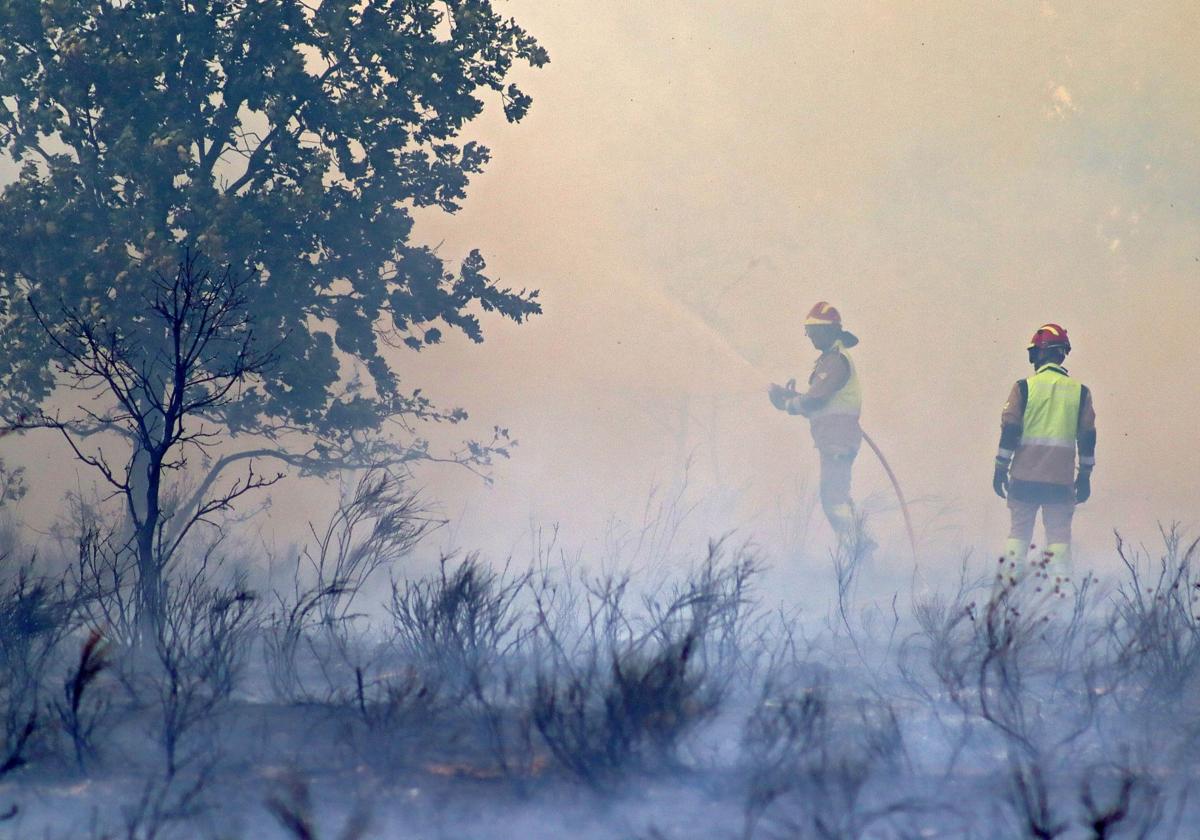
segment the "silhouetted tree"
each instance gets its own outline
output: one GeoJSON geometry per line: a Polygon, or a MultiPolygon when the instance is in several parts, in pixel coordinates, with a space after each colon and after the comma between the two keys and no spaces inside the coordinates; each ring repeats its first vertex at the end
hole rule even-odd
{"type": "MultiPolygon", "coordinates": [[[[482,170],[490,151],[458,137],[491,92],[511,122],[524,117],[531,99],[508,79],[516,62],[544,65],[549,56],[519,25],[497,14],[489,0],[100,0],[0,0],[0,151],[21,163],[20,174],[0,195],[0,407],[8,425],[56,427],[129,503],[141,548],[161,524],[162,471],[182,466],[180,450],[214,441],[218,431],[253,442],[214,454],[198,487],[178,504],[172,541],[211,504],[234,499],[216,488],[225,469],[265,456],[308,470],[402,463],[432,455],[411,421],[464,419],[464,411],[437,409],[419,390],[402,389],[393,347],[423,348],[454,328],[481,342],[480,310],[520,321],[541,311],[536,292],[503,288],[489,278],[478,251],[452,268],[430,247],[411,241],[414,207],[457,211],[471,175],[482,170]],[[90,387],[98,383],[115,402],[66,416],[49,408],[63,385],[90,387]],[[129,457],[116,462],[79,442],[116,429],[133,448],[129,457]],[[174,338],[195,338],[208,331],[207,354],[185,360],[174,338]],[[196,255],[225,270],[197,270],[196,255]],[[177,295],[195,294],[179,318],[177,295]]],[[[503,448],[505,434],[489,443],[472,443],[449,458],[478,465],[503,448]]],[[[271,480],[251,469],[233,488],[240,493],[271,480]]]]}
{"type": "Polygon", "coordinates": [[[65,303],[52,315],[43,312],[35,301],[29,301],[35,317],[55,347],[59,381],[84,399],[70,418],[42,413],[39,422],[60,432],[79,460],[99,471],[113,491],[123,497],[132,525],[132,540],[137,552],[139,607],[151,630],[162,625],[163,572],[192,528],[247,493],[273,484],[283,475],[260,476],[250,460],[245,474],[214,493],[203,494],[183,509],[163,504],[167,473],[185,468],[189,451],[203,453],[223,440],[221,428],[212,422],[276,362],[273,353],[257,343],[243,292],[249,281],[227,270],[217,276],[199,266],[197,258],[188,256],[171,277],[154,277],[143,297],[129,308],[139,314],[116,325],[65,303]],[[87,451],[80,440],[101,433],[115,433],[130,442],[131,459],[115,465],[99,446],[87,451]]]}

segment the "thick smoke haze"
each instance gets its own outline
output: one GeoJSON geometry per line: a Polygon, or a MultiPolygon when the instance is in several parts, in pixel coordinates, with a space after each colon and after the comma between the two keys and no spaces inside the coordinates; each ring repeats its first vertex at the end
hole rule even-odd
{"type": "MultiPolygon", "coordinates": [[[[1197,31],[1198,10],[1189,4],[1003,4],[983,9],[955,4],[663,4],[577,8],[529,4],[530,24],[557,46],[554,69],[539,80],[542,107],[528,128],[497,135],[497,163],[454,228],[464,239],[503,224],[491,249],[504,273],[546,287],[547,316],[514,339],[551,365],[530,375],[506,353],[504,372],[487,378],[499,398],[495,413],[474,401],[477,414],[503,416],[527,444],[512,469],[531,492],[566,481],[573,502],[593,502],[615,476],[634,489],[649,463],[668,469],[684,399],[691,417],[689,446],[722,448],[725,483],[753,480],[764,491],[816,467],[802,423],[771,412],[755,378],[670,301],[697,314],[779,378],[805,374],[813,354],[798,325],[814,300],[834,300],[863,341],[857,355],[866,390],[865,427],[885,446],[910,495],[932,499],[926,511],[967,545],[1002,536],[1005,512],[987,484],[1001,403],[1010,383],[1025,373],[1024,345],[1032,329],[1048,319],[1066,323],[1076,340],[1070,366],[1096,393],[1101,440],[1095,497],[1078,517],[1080,545],[1106,548],[1109,528],[1193,515],[1189,489],[1200,456],[1188,443],[1197,406],[1188,382],[1195,364],[1190,313],[1199,310],[1200,100],[1193,82],[1200,65],[1185,33],[1197,31]],[[513,266],[505,240],[523,245],[513,266]]],[[[859,491],[885,486],[865,452],[859,466],[859,491]]]]}
{"type": "MultiPolygon", "coordinates": [[[[103,495],[56,435],[9,434],[0,449],[5,467],[25,466],[29,493],[0,513],[0,785],[0,837],[814,837],[1187,837],[1196,820],[1200,603],[1196,322],[1200,307],[1200,4],[1193,2],[808,2],[493,0],[550,51],[551,65],[512,73],[534,101],[527,118],[507,124],[499,98],[462,132],[493,152],[456,215],[418,209],[412,244],[431,244],[450,266],[478,247],[502,287],[537,289],[545,312],[522,324],[482,312],[482,345],[455,333],[440,345],[390,356],[406,388],[471,413],[464,424],[417,427],[441,455],[503,426],[520,443],[484,477],[447,463],[417,463],[411,484],[380,475],[289,478],[253,497],[162,564],[163,625],[144,625],[143,568],[115,522],[93,529],[66,494],[103,495]],[[1099,438],[1092,498],[1074,515],[1074,579],[1060,587],[1044,563],[1011,588],[992,586],[1010,515],[991,487],[1002,405],[1014,381],[1029,374],[1025,344],[1047,321],[1066,324],[1075,348],[1066,365],[1094,393],[1099,438]],[[853,493],[877,542],[835,539],[816,499],[820,466],[806,420],[773,409],[767,386],[807,377],[816,354],[801,325],[815,301],[832,301],[862,343],[852,351],[864,392],[863,427],[885,452],[908,497],[919,545],[915,570],[897,501],[881,464],[865,445],[856,460],[853,493]]],[[[0,159],[0,185],[17,177],[13,162],[0,159]]]]}
{"type": "MultiPolygon", "coordinates": [[[[441,536],[449,543],[504,553],[532,523],[560,522],[579,537],[597,534],[611,517],[637,522],[651,486],[672,487],[690,457],[689,493],[711,500],[697,533],[735,528],[770,544],[804,484],[815,487],[817,462],[804,421],[771,410],[764,391],[769,381],[806,376],[814,354],[799,326],[806,309],[820,298],[835,302],[862,342],[855,355],[865,387],[864,427],[883,447],[905,487],[926,547],[998,551],[1008,515],[988,487],[1001,405],[1013,380],[1025,375],[1024,345],[1033,329],[1049,319],[1067,325],[1076,346],[1068,365],[1095,393],[1100,438],[1094,497],[1076,516],[1077,558],[1103,569],[1113,527],[1149,533],[1156,520],[1194,520],[1194,480],[1197,473],[1194,319],[1200,307],[1200,61],[1193,46],[1200,10],[1194,3],[871,3],[557,2],[513,0],[503,6],[551,49],[553,64],[522,79],[536,102],[527,121],[509,127],[496,106],[477,129],[494,154],[458,216],[421,215],[417,234],[453,256],[479,246],[505,285],[541,288],[546,313],[525,326],[488,322],[483,346],[457,341],[402,359],[410,384],[471,411],[470,434],[506,425],[521,444],[498,468],[492,488],[453,468],[426,469],[420,477],[455,525],[441,536]]],[[[21,516],[53,508],[75,467],[49,435],[27,438],[33,488],[21,516]]],[[[856,467],[856,497],[875,499],[877,525],[890,554],[904,556],[903,532],[883,472],[865,448],[856,467]]],[[[321,486],[294,481],[272,492],[297,517],[315,513],[329,497],[321,486]]],[[[816,549],[830,540],[818,510],[807,545],[816,549]]],[[[276,512],[271,529],[286,534],[293,524],[276,512]]]]}

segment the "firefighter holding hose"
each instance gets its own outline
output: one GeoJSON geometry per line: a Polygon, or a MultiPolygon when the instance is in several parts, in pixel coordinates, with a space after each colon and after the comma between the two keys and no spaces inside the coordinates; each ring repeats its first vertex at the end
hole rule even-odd
{"type": "Polygon", "coordinates": [[[1002,412],[1000,441],[993,479],[994,492],[1007,501],[1011,516],[1011,527],[997,580],[1000,586],[1014,586],[1028,575],[1027,555],[1039,509],[1046,534],[1046,545],[1036,569],[1039,589],[1065,597],[1070,590],[1071,572],[1070,548],[1072,519],[1075,506],[1088,500],[1091,493],[1090,477],[1095,463],[1096,421],[1090,389],[1069,376],[1063,362],[1072,348],[1065,327],[1050,322],[1037,329],[1026,350],[1035,375],[1015,382],[1002,412]]]}
{"type": "Polygon", "coordinates": [[[858,338],[844,329],[839,310],[822,300],[812,307],[804,323],[806,336],[821,354],[816,361],[805,391],[796,392],[793,380],[784,386],[772,384],[768,392],[771,403],[777,409],[808,418],[813,439],[820,456],[820,495],[823,511],[841,542],[855,537],[855,512],[850,493],[853,463],[864,437],[859,421],[862,401],[860,385],[853,362],[846,351],[858,344],[858,338]]]}

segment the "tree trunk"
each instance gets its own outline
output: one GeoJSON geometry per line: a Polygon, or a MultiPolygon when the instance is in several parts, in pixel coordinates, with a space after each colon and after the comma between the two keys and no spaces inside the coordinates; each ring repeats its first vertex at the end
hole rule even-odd
{"type": "Polygon", "coordinates": [[[157,638],[163,624],[161,568],[154,545],[155,523],[148,520],[137,527],[138,575],[138,629],[141,642],[150,642],[157,638]]]}
{"type": "Polygon", "coordinates": [[[144,449],[139,449],[129,470],[133,520],[136,538],[138,579],[137,584],[138,632],[140,642],[151,642],[157,638],[163,625],[162,584],[162,560],[156,551],[155,538],[161,514],[159,495],[161,484],[161,459],[144,449]]]}

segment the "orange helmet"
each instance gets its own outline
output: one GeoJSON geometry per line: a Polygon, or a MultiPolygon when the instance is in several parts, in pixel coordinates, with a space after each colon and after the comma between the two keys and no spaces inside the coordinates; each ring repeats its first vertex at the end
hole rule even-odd
{"type": "Polygon", "coordinates": [[[1067,331],[1064,327],[1054,323],[1049,323],[1040,327],[1034,334],[1027,349],[1032,350],[1039,350],[1051,348],[1062,348],[1069,352],[1071,347],[1067,331]]]}

